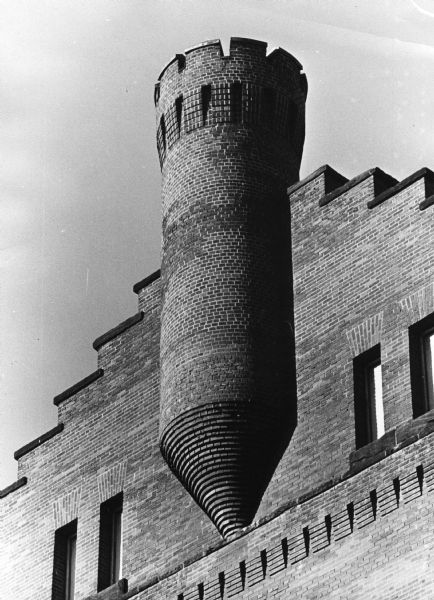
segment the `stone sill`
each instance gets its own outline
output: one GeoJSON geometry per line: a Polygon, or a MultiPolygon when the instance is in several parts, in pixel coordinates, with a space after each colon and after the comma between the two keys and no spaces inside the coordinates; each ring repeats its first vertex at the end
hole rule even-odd
{"type": "Polygon", "coordinates": [[[402,423],[388,431],[380,438],[352,452],[349,457],[350,463],[350,473],[357,472],[366,468],[395,452],[434,432],[434,409],[416,418],[402,423]]]}

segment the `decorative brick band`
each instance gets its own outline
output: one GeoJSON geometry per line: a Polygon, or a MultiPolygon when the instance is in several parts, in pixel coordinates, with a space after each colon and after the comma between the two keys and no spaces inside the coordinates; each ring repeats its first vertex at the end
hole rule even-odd
{"type": "Polygon", "coordinates": [[[233,82],[212,84],[191,90],[183,96],[179,96],[164,114],[161,114],[157,130],[157,147],[161,167],[165,161],[168,150],[183,136],[200,127],[211,126],[228,123],[244,124],[250,126],[262,126],[272,131],[276,135],[291,139],[294,135],[297,124],[297,106],[290,97],[272,88],[262,86],[252,82],[234,80],[233,82]]]}
{"type": "Polygon", "coordinates": [[[0,499],[4,498],[11,493],[18,489],[27,484],[27,477],[21,477],[21,478],[14,482],[8,486],[0,490],[0,499]]]}
{"type": "Polygon", "coordinates": [[[345,332],[351,349],[352,355],[354,357],[371,348],[380,342],[381,338],[383,323],[383,310],[365,320],[355,327],[345,332]]]}
{"type": "MultiPolygon", "coordinates": [[[[392,480],[382,482],[378,489],[378,499],[376,489],[367,491],[365,495],[336,508],[330,515],[325,514],[324,519],[314,522],[304,529],[292,530],[277,541],[273,538],[265,550],[266,562],[266,576],[272,576],[287,568],[314,553],[349,536],[357,529],[362,529],[377,520],[377,505],[383,506],[378,516],[385,516],[384,502],[392,496],[390,485],[395,491],[396,483],[392,480]],[[324,544],[325,540],[330,540],[329,544],[324,544]]],[[[406,504],[427,493],[434,493],[434,459],[418,465],[398,478],[400,493],[396,504],[406,504]]],[[[401,424],[391,436],[389,431],[386,435],[389,441],[393,438],[396,442],[387,454],[387,456],[434,432],[434,410],[414,420],[401,424]]],[[[351,479],[370,465],[361,461],[352,465],[351,469],[342,476],[329,481],[289,502],[255,524],[254,528],[264,526],[290,509],[303,505],[340,484],[351,479]]],[[[232,542],[222,541],[157,577],[150,578],[144,582],[133,587],[122,600],[126,600],[158,584],[232,542]]],[[[225,584],[225,597],[232,598],[247,588],[247,560],[242,560],[237,566],[222,573],[225,584]]],[[[208,600],[204,593],[205,585],[202,583],[191,587],[177,595],[177,600],[186,600],[190,598],[208,600]]],[[[253,528],[247,527],[239,537],[250,534],[253,528]]],[[[251,560],[251,564],[260,562],[256,555],[251,560]]],[[[382,460],[385,456],[377,456],[375,462],[382,460]]]]}
{"type": "Polygon", "coordinates": [[[23,456],[39,446],[59,433],[63,431],[64,427],[64,423],[60,423],[52,429],[40,436],[14,452],[14,456],[15,460],[19,460],[23,456]]]}
{"type": "Polygon", "coordinates": [[[93,348],[98,351],[102,346],[118,336],[124,332],[128,329],[142,320],[144,315],[143,310],[122,322],[118,325],[96,339],[93,343],[93,348]]]}
{"type": "Polygon", "coordinates": [[[425,167],[420,169],[392,187],[386,190],[367,203],[368,208],[372,209],[386,200],[400,192],[420,179],[424,177],[425,185],[425,196],[431,196],[434,192],[434,173],[428,168],[425,167]]]}
{"type": "Polygon", "coordinates": [[[302,528],[288,532],[282,531],[282,538],[277,542],[272,542],[258,553],[241,562],[237,568],[222,573],[210,580],[189,586],[186,590],[177,595],[178,600],[216,600],[224,597],[233,598],[246,589],[254,586],[266,579],[302,561],[353,534],[355,530],[371,526],[378,520],[405,505],[434,491],[434,461],[428,461],[423,464],[416,465],[410,470],[392,480],[382,481],[378,487],[367,491],[364,495],[335,510],[302,528]],[[221,592],[221,581],[226,583],[226,597],[221,592]]]}
{"type": "Polygon", "coordinates": [[[75,489],[57,499],[53,504],[53,510],[54,528],[57,529],[70,522],[78,517],[81,494],[81,486],[75,489]]]}
{"type": "Polygon", "coordinates": [[[104,375],[104,370],[101,368],[95,371],[61,393],[57,395],[53,398],[53,404],[57,406],[62,402],[74,395],[81,390],[85,388],[92,383],[104,375]]]}
{"type": "Polygon", "coordinates": [[[101,503],[122,491],[124,487],[125,478],[126,476],[127,462],[123,461],[114,465],[109,469],[99,472],[97,478],[99,501],[101,503]]]}
{"type": "Polygon", "coordinates": [[[415,292],[403,298],[399,302],[399,306],[402,312],[407,314],[408,323],[410,324],[422,319],[434,311],[434,282],[419,289],[415,292]]]}
{"type": "Polygon", "coordinates": [[[159,269],[154,272],[140,281],[133,285],[133,292],[137,294],[160,277],[161,275],[161,270],[159,269]]]}

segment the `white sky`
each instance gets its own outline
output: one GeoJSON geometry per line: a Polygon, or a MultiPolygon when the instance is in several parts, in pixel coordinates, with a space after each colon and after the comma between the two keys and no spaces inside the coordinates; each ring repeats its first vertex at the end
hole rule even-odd
{"type": "Polygon", "coordinates": [[[0,485],[0,489],[17,478],[13,451],[57,424],[57,413],[51,398],[96,369],[96,354],[91,341],[138,310],[132,285],[158,267],[160,239],[159,174],[154,131],[153,85],[162,67],[177,53],[206,39],[221,38],[226,49],[231,35],[256,38],[286,49],[302,62],[309,81],[306,138],[302,178],[326,162],[349,178],[377,165],[400,180],[424,165],[434,169],[434,0],[219,0],[0,0],[0,485]]]}

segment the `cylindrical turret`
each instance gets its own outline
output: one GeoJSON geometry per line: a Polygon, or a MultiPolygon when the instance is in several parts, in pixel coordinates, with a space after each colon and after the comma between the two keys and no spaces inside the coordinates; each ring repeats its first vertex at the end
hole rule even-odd
{"type": "Polygon", "coordinates": [[[307,82],[296,59],[280,48],[267,56],[265,42],[232,37],[229,56],[224,57],[219,40],[207,42],[175,57],[164,69],[155,90],[157,117],[157,143],[162,170],[163,230],[162,267],[163,296],[161,332],[161,383],[160,446],[168,465],[226,538],[251,522],[278,461],[294,430],[296,402],[294,381],[289,210],[285,189],[297,180],[304,138],[304,110],[307,82]]]}

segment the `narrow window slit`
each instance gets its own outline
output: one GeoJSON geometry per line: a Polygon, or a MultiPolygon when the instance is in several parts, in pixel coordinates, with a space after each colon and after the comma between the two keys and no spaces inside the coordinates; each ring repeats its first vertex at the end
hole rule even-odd
{"type": "Polygon", "coordinates": [[[328,543],[330,546],[331,541],[332,523],[331,515],[329,514],[325,516],[325,520],[326,530],[328,543]]]}
{"type": "Polygon", "coordinates": [[[166,132],[165,119],[163,114],[160,119],[160,125],[161,135],[163,150],[166,151],[166,132]]]}
{"type": "Polygon", "coordinates": [[[288,564],[288,542],[286,537],[281,540],[282,554],[285,568],[287,568],[288,564]]]}
{"type": "Polygon", "coordinates": [[[353,502],[349,502],[351,503],[347,504],[347,510],[351,533],[353,533],[354,529],[354,506],[353,502]]]}
{"type": "Polygon", "coordinates": [[[225,588],[225,573],[223,572],[219,572],[219,578],[220,596],[222,600],[224,598],[225,588]]]}
{"type": "Polygon", "coordinates": [[[178,137],[179,137],[181,130],[182,121],[183,101],[183,97],[182,95],[177,98],[175,102],[176,116],[177,123],[178,137]]]}
{"type": "Polygon", "coordinates": [[[421,496],[423,492],[424,478],[424,472],[423,465],[419,465],[416,467],[416,471],[419,485],[420,491],[421,496]]]}
{"type": "Polygon", "coordinates": [[[201,95],[202,113],[202,117],[203,125],[207,124],[207,120],[211,99],[211,85],[203,85],[201,88],[201,95]]]}
{"type": "Polygon", "coordinates": [[[239,564],[240,574],[242,587],[243,591],[245,589],[246,579],[246,565],[245,561],[241,561],[239,564]]]}
{"type": "Polygon", "coordinates": [[[370,492],[370,498],[372,509],[373,516],[374,520],[376,520],[377,514],[377,493],[375,489],[370,492]]]}
{"type": "Polygon", "coordinates": [[[304,542],[305,546],[306,556],[308,556],[310,551],[310,535],[309,531],[308,526],[307,526],[303,528],[303,532],[304,542]]]}
{"type": "Polygon", "coordinates": [[[204,600],[204,583],[202,582],[198,584],[198,592],[199,600],[204,600]]]}
{"type": "Polygon", "coordinates": [[[400,501],[400,482],[399,477],[397,477],[393,479],[393,485],[396,498],[396,502],[398,507],[399,507],[400,501]]]}
{"type": "Polygon", "coordinates": [[[242,86],[241,82],[235,82],[230,84],[230,95],[231,117],[231,122],[237,123],[241,122],[242,118],[242,86]]]}
{"type": "Polygon", "coordinates": [[[267,568],[267,553],[265,549],[260,552],[261,563],[262,567],[263,577],[265,580],[267,568]]]}

